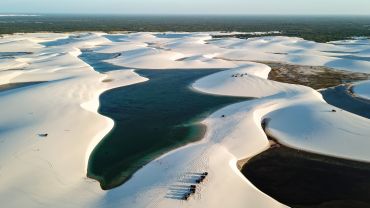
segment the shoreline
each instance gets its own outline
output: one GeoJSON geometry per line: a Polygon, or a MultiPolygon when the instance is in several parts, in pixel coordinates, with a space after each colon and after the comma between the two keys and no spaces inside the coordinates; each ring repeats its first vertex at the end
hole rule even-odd
{"type": "MultiPolygon", "coordinates": [[[[85,172],[86,176],[90,178],[99,181],[95,178],[92,178],[88,176],[88,170],[89,160],[91,155],[93,151],[98,145],[113,129],[115,125],[115,124],[114,120],[110,118],[99,113],[98,111],[100,107],[100,96],[107,91],[127,86],[127,84],[123,83],[122,84],[108,88],[105,89],[97,92],[96,93],[93,99],[80,105],[82,108],[104,118],[106,121],[106,127],[105,127],[98,132],[97,133],[91,141],[87,148],[85,155],[85,172]]],[[[90,66],[92,69],[100,74],[105,75],[105,76],[98,81],[103,82],[109,77],[106,73],[102,73],[97,71],[91,66],[90,66]]],[[[147,81],[150,80],[146,78],[141,76],[133,70],[131,71],[143,79],[142,83],[147,81]]],[[[136,82],[136,83],[133,84],[140,83],[140,82],[136,82]]]]}
{"type": "MultiPolygon", "coordinates": [[[[102,144],[106,146],[96,146],[90,155],[88,176],[99,181],[103,189],[106,190],[114,188],[129,180],[135,172],[141,169],[144,165],[157,158],[162,154],[186,144],[204,138],[204,133],[193,135],[195,131],[198,132],[204,132],[201,122],[209,115],[223,107],[230,102],[238,102],[248,98],[229,97],[225,97],[218,95],[209,95],[201,94],[190,89],[188,82],[205,76],[218,72],[218,70],[214,71],[205,71],[199,74],[189,70],[182,70],[168,71],[143,73],[137,72],[139,75],[147,77],[151,80],[141,85],[128,86],[105,94],[105,99],[112,97],[113,101],[105,100],[105,107],[99,110],[99,114],[107,116],[114,120],[118,120],[118,124],[114,123],[120,128],[110,132],[108,137],[105,137],[102,144]],[[157,87],[159,81],[164,84],[163,78],[158,78],[163,72],[168,81],[169,75],[176,76],[186,73],[188,78],[182,78],[178,80],[181,88],[180,90],[158,88],[162,94],[166,94],[166,103],[173,103],[173,100],[179,97],[178,91],[184,92],[181,96],[181,105],[185,105],[192,110],[191,106],[197,106],[197,111],[201,114],[196,114],[183,117],[189,121],[181,121],[175,118],[176,126],[165,126],[162,128],[170,128],[171,135],[161,134],[163,138],[157,138],[153,136],[159,143],[161,139],[166,143],[161,146],[159,150],[153,150],[138,157],[137,161],[132,159],[131,165],[121,171],[118,168],[110,170],[111,165],[104,165],[105,169],[99,166],[99,158],[108,149],[116,156],[111,161],[115,161],[121,157],[114,152],[123,150],[109,145],[113,141],[121,137],[128,139],[136,138],[144,140],[143,136],[137,138],[135,133],[125,129],[129,126],[135,129],[136,127],[122,121],[120,115],[126,115],[126,119],[132,120],[131,116],[137,116],[138,110],[147,112],[147,109],[153,108],[152,105],[157,106],[155,102],[150,106],[147,106],[147,99],[142,104],[143,90],[147,90],[152,85],[157,87]],[[111,112],[109,103],[114,103],[114,110],[118,107],[122,110],[111,112]],[[213,105],[218,107],[209,108],[204,105],[209,103],[213,100],[213,105]],[[131,92],[139,93],[142,98],[137,98],[137,95],[130,95],[131,92]],[[125,100],[116,98],[122,96],[130,100],[129,104],[125,100]],[[176,137],[176,141],[171,141],[175,139],[168,136],[176,137]],[[126,138],[124,135],[123,128],[126,132],[126,138]],[[137,102],[134,106],[131,102],[137,102]],[[105,174],[115,174],[113,176],[105,174]],[[186,122],[181,124],[177,122],[186,122]],[[123,104],[119,104],[122,100],[123,104]],[[169,96],[173,97],[171,100],[169,96]],[[188,117],[192,115],[192,118],[188,117]]],[[[164,110],[165,112],[162,117],[168,114],[178,115],[178,108],[172,109],[166,106],[158,107],[158,111],[164,110]]],[[[175,79],[171,79],[166,85],[173,83],[175,79]]],[[[131,158],[131,154],[121,154],[131,158]]],[[[147,125],[152,126],[149,122],[145,120],[147,125]]],[[[137,148],[134,143],[133,148],[137,148]]],[[[152,131],[149,127],[148,132],[152,131]]],[[[118,145],[116,141],[114,144],[118,145]]],[[[145,129],[141,129],[145,132],[145,129]]]]}
{"type": "MultiPolygon", "coordinates": [[[[362,172],[365,168],[370,173],[370,162],[361,162],[353,160],[348,160],[300,150],[282,145],[278,143],[279,146],[271,147],[257,155],[250,158],[248,162],[244,164],[241,170],[244,176],[254,184],[258,188],[271,196],[275,199],[293,207],[304,207],[319,206],[332,203],[338,206],[351,202],[351,199],[347,199],[342,195],[344,199],[335,197],[339,194],[330,186],[320,187],[318,180],[334,180],[328,177],[335,167],[345,169],[351,169],[362,172]],[[307,165],[304,172],[308,172],[305,176],[297,178],[295,171],[299,172],[300,169],[294,161],[295,159],[302,162],[317,164],[313,167],[307,165]],[[312,197],[316,193],[324,190],[325,195],[332,199],[324,199],[318,203],[318,196],[312,197]],[[283,176],[283,169],[289,169],[292,176],[289,180],[283,176]],[[270,163],[271,157],[277,157],[276,162],[270,163]],[[295,181],[300,184],[298,187],[290,185],[295,181]],[[287,165],[284,160],[293,163],[292,165],[287,165]],[[318,170],[318,166],[324,166],[323,170],[318,170]],[[305,181],[312,181],[308,184],[305,184],[305,181]],[[312,192],[314,186],[317,190],[312,192]],[[333,199],[338,200],[335,203],[333,199]],[[270,181],[265,183],[262,181],[270,181]],[[283,160],[281,164],[278,163],[283,160]],[[312,174],[315,176],[309,176],[312,174]],[[316,176],[321,175],[321,177],[316,176]]],[[[361,175],[352,172],[353,176],[342,175],[338,172],[336,178],[342,178],[337,180],[338,189],[341,189],[340,182],[354,177],[357,178],[361,175]]],[[[350,194],[354,187],[347,184],[346,193],[350,194]]],[[[364,201],[358,201],[360,205],[354,207],[363,207],[362,202],[366,204],[364,201]]],[[[356,201],[354,198],[358,197],[358,192],[352,200],[356,201]]],[[[370,200],[366,203],[370,205],[370,200]]]]}
{"type": "MultiPolygon", "coordinates": [[[[260,98],[224,106],[213,112],[200,123],[207,126],[204,137],[199,140],[169,151],[158,157],[139,169],[125,184],[109,191],[102,191],[96,181],[86,178],[88,159],[93,149],[116,124],[109,118],[99,115],[99,96],[109,89],[147,80],[131,70],[110,72],[103,75],[93,70],[78,58],[77,48],[92,47],[105,44],[110,45],[104,48],[108,52],[126,47],[124,42],[113,43],[100,34],[91,34],[84,36],[76,42],[63,46],[35,49],[35,53],[17,61],[28,61],[29,65],[25,66],[25,73],[13,80],[20,81],[37,79],[50,80],[72,77],[59,82],[52,82],[34,89],[23,90],[6,96],[0,96],[4,116],[1,120],[6,127],[0,136],[2,158],[0,160],[2,180],[0,191],[9,195],[16,194],[17,200],[6,201],[5,207],[48,207],[52,206],[59,207],[67,206],[74,207],[207,207],[266,207],[281,208],[285,206],[259,190],[246,179],[238,169],[238,159],[251,157],[258,154],[271,145],[261,127],[261,121],[265,118],[272,118],[268,130],[283,142],[299,148],[358,159],[370,160],[368,149],[368,121],[348,113],[340,111],[331,113],[332,107],[323,101],[320,94],[308,87],[287,84],[266,80],[270,68],[266,65],[249,62],[221,62],[212,58],[214,53],[218,52],[220,56],[245,56],[235,46],[248,48],[262,56],[263,50],[281,52],[294,48],[301,49],[313,54],[322,48],[335,47],[328,44],[305,48],[314,44],[300,39],[284,37],[269,37],[250,40],[227,39],[216,40],[208,44],[203,43],[204,36],[194,35],[190,38],[179,38],[171,39],[140,33],[127,36],[128,41],[147,42],[155,42],[163,48],[170,48],[165,54],[160,53],[162,49],[153,49],[149,46],[140,44],[129,53],[136,55],[127,60],[120,58],[128,56],[124,53],[119,57],[121,65],[133,65],[150,66],[151,61],[160,60],[164,66],[179,66],[171,58],[173,54],[185,53],[188,59],[180,61],[182,65],[190,67],[219,65],[224,66],[232,65],[236,68],[203,77],[191,84],[190,90],[197,90],[211,94],[260,98]],[[198,186],[197,193],[186,202],[171,197],[171,191],[193,184],[193,175],[206,171],[210,173],[206,180],[198,186]],[[254,47],[255,41],[268,42],[269,49],[262,45],[254,47]],[[47,134],[49,136],[40,138],[37,133],[47,134]],[[298,117],[301,121],[293,120],[298,117]]],[[[43,34],[41,38],[34,34],[23,38],[35,40],[50,39],[43,34]]],[[[22,36],[17,36],[15,43],[22,44],[22,36]]],[[[37,45],[29,43],[28,47],[37,48],[37,45]]]]}
{"type": "MultiPolygon", "coordinates": [[[[350,83],[347,88],[348,94],[355,98],[356,99],[360,99],[358,100],[365,102],[369,102],[370,104],[370,99],[367,98],[358,94],[354,91],[354,89],[358,83],[350,83]]],[[[370,81],[370,79],[366,80],[364,81],[370,81]]]]}

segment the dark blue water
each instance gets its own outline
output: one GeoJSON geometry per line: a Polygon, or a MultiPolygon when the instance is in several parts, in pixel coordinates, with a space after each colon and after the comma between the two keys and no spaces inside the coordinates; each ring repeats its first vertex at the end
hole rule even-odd
{"type": "MultiPolygon", "coordinates": [[[[100,97],[100,104],[99,113],[113,119],[115,123],[114,129],[97,145],[89,159],[88,176],[99,181],[103,189],[111,189],[123,183],[130,178],[132,174],[144,165],[164,153],[175,148],[200,139],[204,136],[205,128],[199,122],[216,110],[230,104],[247,100],[246,98],[210,95],[196,92],[190,88],[191,83],[204,76],[220,71],[219,69],[191,69],[149,70],[137,69],[136,72],[142,76],[149,78],[149,81],[106,91],[100,97]]],[[[98,71],[104,72],[123,68],[102,62],[106,58],[110,59],[118,54],[97,54],[86,51],[79,57],[90,64],[98,71]]]]}
{"type": "Polygon", "coordinates": [[[95,70],[101,73],[102,73],[115,70],[121,70],[126,68],[124,67],[122,67],[107,63],[108,62],[104,62],[104,60],[112,59],[117,57],[120,56],[120,53],[114,53],[110,54],[104,53],[95,53],[87,50],[83,50],[81,55],[78,57],[81,59],[85,62],[92,66],[94,69],[95,70]]]}
{"type": "MultiPolygon", "coordinates": [[[[192,35],[193,34],[179,33],[158,33],[153,35],[159,38],[182,38],[187,37],[192,35]]],[[[105,35],[103,36],[113,42],[124,42],[131,41],[130,36],[125,34],[122,34],[118,35],[105,35]]]]}
{"type": "Polygon", "coordinates": [[[347,87],[343,85],[342,85],[335,87],[326,89],[322,91],[320,91],[324,98],[326,102],[332,105],[347,111],[358,115],[366,118],[370,119],[370,101],[352,96],[348,91],[347,87]]]}
{"type": "Polygon", "coordinates": [[[68,44],[76,42],[81,41],[81,38],[85,36],[87,36],[90,34],[85,34],[83,35],[71,35],[66,38],[59,39],[51,41],[40,43],[43,45],[48,47],[55,46],[59,46],[68,44]]]}
{"type": "Polygon", "coordinates": [[[174,33],[159,33],[154,35],[159,38],[182,38],[187,37],[192,35],[193,34],[181,33],[176,33],[178,34],[174,33]]]}
{"type": "Polygon", "coordinates": [[[355,60],[366,61],[370,61],[370,57],[363,57],[352,55],[348,55],[344,56],[335,56],[338,58],[348,59],[355,60]]]}
{"type": "Polygon", "coordinates": [[[113,42],[124,42],[128,40],[126,39],[130,36],[123,34],[121,35],[104,35],[104,37],[113,42]]]}
{"type": "Polygon", "coordinates": [[[352,52],[338,51],[321,51],[324,52],[330,53],[341,54],[356,54],[359,52],[352,52]]]}
{"type": "Polygon", "coordinates": [[[52,41],[40,43],[43,45],[48,47],[55,46],[59,46],[64,45],[75,42],[76,41],[77,41],[76,39],[72,37],[67,37],[69,38],[65,38],[52,41]]]}
{"type": "Polygon", "coordinates": [[[366,61],[370,61],[370,57],[365,57],[357,56],[358,52],[352,52],[336,51],[324,51],[322,52],[332,53],[339,54],[336,56],[335,57],[339,58],[355,60],[366,61]],[[352,54],[350,55],[342,55],[344,54],[352,54]]]}

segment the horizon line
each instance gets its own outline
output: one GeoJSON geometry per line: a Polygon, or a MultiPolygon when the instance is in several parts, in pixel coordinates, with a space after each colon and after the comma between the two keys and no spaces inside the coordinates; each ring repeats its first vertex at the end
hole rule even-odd
{"type": "Polygon", "coordinates": [[[126,14],[118,13],[76,13],[72,12],[68,13],[57,12],[53,13],[33,12],[0,12],[0,15],[4,15],[4,16],[8,15],[9,17],[14,16],[27,16],[60,15],[78,15],[85,16],[89,15],[100,16],[247,16],[280,16],[284,17],[285,16],[310,16],[314,17],[317,16],[317,17],[321,16],[322,17],[329,16],[336,17],[334,16],[363,17],[370,17],[370,14],[265,14],[261,13],[251,14],[219,14],[213,13],[215,14],[209,13],[211,14],[191,13],[180,13],[182,14],[174,13],[150,13],[152,14],[146,13],[130,13],[126,14]]]}

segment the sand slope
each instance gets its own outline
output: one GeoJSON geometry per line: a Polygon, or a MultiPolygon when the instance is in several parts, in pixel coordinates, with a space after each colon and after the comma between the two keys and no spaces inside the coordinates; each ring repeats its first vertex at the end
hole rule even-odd
{"type": "MultiPolygon", "coordinates": [[[[23,82],[46,81],[35,85],[0,92],[0,200],[4,207],[218,207],[286,207],[254,187],[237,169],[237,161],[254,156],[270,146],[260,123],[263,118],[271,118],[267,130],[284,144],[304,150],[356,160],[370,161],[370,154],[367,150],[370,145],[370,121],[339,109],[335,113],[331,111],[334,107],[327,104],[318,92],[308,87],[281,83],[267,80],[270,70],[268,66],[249,61],[275,61],[306,65],[322,65],[352,71],[370,72],[370,62],[336,57],[332,51],[350,53],[357,52],[365,57],[367,49],[365,44],[358,46],[333,43],[320,44],[298,38],[280,37],[264,37],[245,40],[230,38],[213,39],[209,33],[137,33],[110,35],[102,33],[60,34],[39,33],[8,35],[0,39],[0,52],[30,52],[0,59],[0,84],[23,82]],[[96,181],[86,178],[87,160],[94,147],[113,126],[112,120],[97,114],[99,94],[106,90],[148,80],[129,68],[161,69],[182,68],[231,68],[200,79],[192,85],[192,89],[206,93],[235,96],[256,97],[257,99],[231,105],[219,110],[202,122],[208,127],[206,136],[203,140],[172,151],[151,162],[138,171],[126,184],[109,191],[102,191],[96,181]],[[86,48],[101,53],[121,53],[118,57],[106,61],[124,67],[120,70],[101,74],[77,57],[86,48]],[[208,171],[209,175],[193,197],[187,202],[178,199],[202,171],[208,171]],[[42,42],[71,38],[67,44],[45,47],[42,42]],[[110,78],[112,82],[102,82],[110,78]],[[47,133],[47,137],[38,136],[47,133]]],[[[354,87],[355,93],[364,97],[369,96],[370,86],[365,82],[354,87]]]]}

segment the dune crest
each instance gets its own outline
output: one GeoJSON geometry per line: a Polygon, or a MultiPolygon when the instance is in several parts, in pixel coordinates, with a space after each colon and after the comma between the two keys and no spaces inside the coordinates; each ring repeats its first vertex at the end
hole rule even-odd
{"type": "MultiPolygon", "coordinates": [[[[31,82],[44,82],[33,85],[0,92],[0,199],[4,207],[197,207],[287,207],[257,189],[243,176],[237,167],[237,160],[249,158],[269,148],[269,143],[260,123],[265,117],[270,119],[267,131],[285,145],[312,152],[354,160],[369,162],[370,124],[369,120],[336,108],[326,103],[318,92],[308,87],[267,80],[271,67],[253,61],[271,61],[302,65],[325,66],[340,70],[370,73],[370,61],[339,57],[337,52],[352,54],[357,51],[362,57],[367,57],[370,46],[367,41],[361,40],[364,44],[351,44],[356,40],[327,43],[317,43],[299,38],[276,36],[245,39],[229,38],[213,38],[211,33],[135,33],[111,35],[97,32],[64,34],[42,33],[6,35],[0,39],[0,84],[31,82]],[[167,153],[151,162],[135,173],[133,177],[120,187],[107,191],[101,190],[97,182],[86,177],[87,161],[93,149],[115,124],[111,120],[98,114],[99,95],[106,90],[146,81],[148,79],[138,75],[134,69],[204,69],[208,68],[228,69],[197,80],[191,87],[200,92],[222,95],[252,97],[256,99],[231,105],[218,110],[202,122],[207,126],[206,136],[201,141],[187,145],[167,153]],[[90,50],[100,53],[118,53],[117,57],[105,61],[123,69],[100,74],[79,58],[82,50],[90,50]],[[185,202],[176,198],[176,192],[182,189],[178,187],[188,186],[193,174],[209,172],[206,181],[199,186],[200,190],[196,195],[185,202]],[[12,52],[21,54],[1,55],[12,52]]],[[[369,99],[370,86],[367,81],[354,86],[354,92],[359,96],[369,99]]]]}

